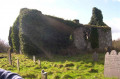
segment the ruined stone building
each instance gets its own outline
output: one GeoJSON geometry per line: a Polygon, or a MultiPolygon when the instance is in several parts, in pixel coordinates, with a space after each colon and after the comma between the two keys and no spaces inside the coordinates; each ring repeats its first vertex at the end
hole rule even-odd
{"type": "MultiPolygon", "coordinates": [[[[47,55],[46,51],[47,52],[51,51],[52,53],[56,53],[56,51],[58,52],[63,49],[67,50],[68,48],[73,46],[73,48],[71,48],[69,49],[74,49],[74,47],[78,49],[83,50],[98,49],[102,50],[104,49],[112,46],[112,39],[111,32],[111,28],[104,23],[103,24],[102,18],[100,20],[94,21],[94,18],[89,22],[92,24],[84,25],[79,23],[79,20],[76,19],[72,21],[70,20],[64,20],[64,19],[48,15],[45,15],[40,11],[32,9],[31,9],[24,8],[20,10],[20,13],[16,19],[13,25],[10,29],[11,29],[9,33],[9,45],[10,45],[12,50],[16,52],[21,52],[28,55],[43,54],[43,53],[47,55]],[[101,24],[103,25],[99,25],[99,24],[101,24]],[[95,24],[96,22],[97,24],[95,24]]],[[[96,12],[99,12],[99,10],[97,9],[98,11],[96,12]]],[[[99,14],[95,15],[97,16],[99,14]]],[[[102,15],[100,16],[102,17],[102,15]]],[[[96,18],[98,17],[95,17],[96,18]]]]}
{"type": "Polygon", "coordinates": [[[91,49],[89,50],[96,48],[101,49],[99,50],[104,50],[104,49],[112,46],[112,41],[111,28],[107,26],[102,27],[89,25],[84,25],[80,27],[75,30],[73,34],[75,48],[76,47],[79,49],[84,50],[88,50],[91,49]],[[97,33],[97,36],[90,34],[92,33],[97,33]],[[96,29],[96,32],[92,32],[92,29],[96,29]],[[95,38],[96,39],[91,39],[91,38],[95,38]],[[94,44],[93,46],[91,45],[94,44]],[[96,40],[97,38],[97,42],[96,40]]]}

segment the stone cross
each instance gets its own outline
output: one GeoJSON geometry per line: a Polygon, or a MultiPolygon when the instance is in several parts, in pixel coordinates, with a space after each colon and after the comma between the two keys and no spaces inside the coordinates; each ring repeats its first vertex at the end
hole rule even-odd
{"type": "Polygon", "coordinates": [[[35,63],[35,56],[33,54],[33,60],[35,63]]]}
{"type": "Polygon", "coordinates": [[[93,56],[93,61],[98,61],[98,53],[94,52],[92,58],[93,56]]]}
{"type": "Polygon", "coordinates": [[[41,79],[47,79],[47,72],[43,72],[45,71],[43,69],[41,72],[41,79]]]}
{"type": "Polygon", "coordinates": [[[8,52],[9,64],[12,65],[11,53],[10,49],[9,48],[8,52]]]}
{"type": "Polygon", "coordinates": [[[120,51],[117,55],[117,52],[114,50],[113,49],[110,53],[110,55],[108,51],[105,55],[104,69],[104,76],[107,77],[116,77],[120,79],[120,51]]]}
{"type": "Polygon", "coordinates": [[[20,71],[20,67],[19,60],[17,57],[17,70],[20,71]]]}

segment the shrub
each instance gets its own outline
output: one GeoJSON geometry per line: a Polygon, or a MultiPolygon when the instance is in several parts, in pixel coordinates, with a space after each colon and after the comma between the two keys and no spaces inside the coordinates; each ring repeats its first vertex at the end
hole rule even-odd
{"type": "Polygon", "coordinates": [[[112,46],[113,48],[112,49],[119,51],[120,51],[120,39],[116,40],[113,40],[112,42],[112,46]]]}

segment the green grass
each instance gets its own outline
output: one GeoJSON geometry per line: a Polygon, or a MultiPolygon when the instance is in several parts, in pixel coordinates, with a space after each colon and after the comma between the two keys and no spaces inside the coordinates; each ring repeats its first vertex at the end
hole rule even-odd
{"type": "Polygon", "coordinates": [[[13,65],[9,65],[8,61],[7,54],[3,53],[0,53],[0,57],[4,57],[6,58],[1,58],[0,61],[0,68],[2,68],[10,71],[13,72],[17,73],[23,77],[23,78],[28,79],[41,79],[41,70],[44,69],[48,74],[48,79],[114,79],[112,78],[104,78],[103,71],[104,73],[104,54],[99,54],[99,58],[98,62],[93,62],[92,58],[92,54],[83,54],[75,56],[54,56],[50,59],[42,57],[38,57],[36,58],[41,60],[41,68],[38,64],[38,62],[37,60],[35,64],[32,60],[27,57],[26,56],[13,53],[12,55],[13,65]],[[19,58],[20,64],[20,71],[17,71],[17,58],[19,58]]]}

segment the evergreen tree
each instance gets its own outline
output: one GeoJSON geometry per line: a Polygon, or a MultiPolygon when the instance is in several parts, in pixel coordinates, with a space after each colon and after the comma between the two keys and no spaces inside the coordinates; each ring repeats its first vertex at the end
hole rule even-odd
{"type": "Polygon", "coordinates": [[[92,11],[92,16],[90,21],[89,24],[92,25],[102,26],[106,26],[106,25],[103,21],[103,16],[101,10],[100,10],[95,7],[94,7],[92,11]]]}

